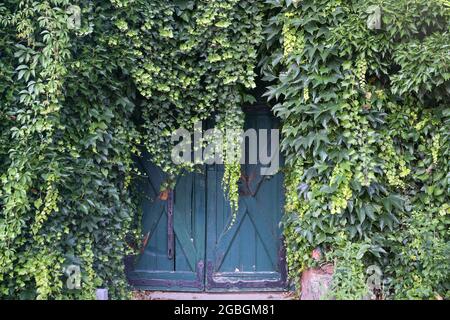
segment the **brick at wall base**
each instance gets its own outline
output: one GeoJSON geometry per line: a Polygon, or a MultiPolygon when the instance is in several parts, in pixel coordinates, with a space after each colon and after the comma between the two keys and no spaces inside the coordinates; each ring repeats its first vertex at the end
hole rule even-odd
{"type": "Polygon", "coordinates": [[[303,272],[301,279],[301,291],[300,300],[316,300],[325,299],[331,283],[334,267],[331,263],[318,268],[308,269],[303,272]]]}

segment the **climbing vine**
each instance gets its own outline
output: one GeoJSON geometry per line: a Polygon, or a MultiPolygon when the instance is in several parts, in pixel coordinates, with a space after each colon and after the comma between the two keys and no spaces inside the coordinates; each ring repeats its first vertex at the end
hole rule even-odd
{"type": "MultiPolygon", "coordinates": [[[[4,0],[0,5],[0,298],[49,299],[94,298],[95,288],[108,287],[112,298],[125,298],[128,294],[122,258],[133,252],[126,240],[131,236],[141,240],[137,194],[133,191],[134,179],[142,174],[132,165],[144,150],[170,178],[161,188],[173,189],[175,178],[201,162],[175,165],[171,158],[171,133],[180,127],[191,131],[196,122],[228,132],[243,127],[242,105],[250,99],[246,92],[254,87],[258,65],[268,86],[266,96],[274,104],[273,111],[282,121],[282,150],[285,156],[286,211],[284,226],[290,278],[297,283],[302,271],[323,263],[333,263],[335,271],[330,294],[334,298],[449,298],[449,200],[450,188],[449,31],[450,7],[446,0],[266,0],[214,0],[106,0],[102,1],[76,0],[4,0]],[[72,265],[80,266],[81,288],[68,287],[72,265]],[[382,280],[374,292],[367,282],[370,270],[375,270],[382,280]],[[312,250],[322,253],[313,259],[312,250]]],[[[238,184],[241,174],[238,149],[228,153],[226,145],[240,146],[239,137],[225,133],[223,186],[235,217],[239,201],[238,184]]]]}
{"type": "MultiPolygon", "coordinates": [[[[171,188],[175,176],[179,175],[184,169],[192,170],[192,163],[174,166],[171,157],[171,135],[177,128],[184,128],[192,131],[195,122],[212,120],[222,132],[226,132],[223,153],[225,168],[223,186],[230,201],[234,213],[238,209],[238,196],[237,183],[241,176],[239,158],[228,152],[227,146],[240,146],[239,139],[228,133],[232,130],[243,129],[243,114],[241,108],[244,102],[245,91],[255,87],[255,67],[257,63],[257,52],[262,40],[262,5],[257,1],[228,0],[224,1],[154,1],[140,5],[133,3],[116,22],[116,26],[131,39],[130,43],[136,55],[137,64],[132,73],[140,92],[145,99],[141,102],[142,109],[145,145],[153,161],[172,177],[163,188],[171,188]],[[134,19],[139,14],[143,20],[134,19]]],[[[240,150],[233,150],[236,154],[240,156],[240,150]]]]}
{"type": "MultiPolygon", "coordinates": [[[[132,252],[126,240],[134,243],[142,239],[138,222],[137,193],[133,192],[133,178],[143,175],[133,167],[133,157],[139,157],[144,150],[150,154],[152,161],[171,177],[162,188],[172,188],[177,175],[194,168],[194,164],[175,165],[171,160],[172,132],[180,128],[191,130],[198,121],[214,120],[212,125],[224,130],[243,129],[243,114],[241,108],[247,98],[246,91],[255,87],[257,52],[262,40],[263,15],[261,2],[255,1],[179,1],[109,0],[94,2],[86,0],[65,0],[27,1],[5,0],[0,5],[0,277],[0,297],[35,298],[39,299],[94,298],[95,288],[108,287],[112,298],[125,298],[127,294],[123,258],[132,252]],[[80,266],[81,287],[74,289],[66,284],[72,280],[68,271],[72,265],[80,266]]],[[[241,177],[239,159],[224,150],[225,170],[223,185],[235,216],[238,206],[238,181],[241,177]]],[[[241,146],[236,137],[224,135],[228,140],[224,145],[241,146]]]]}
{"type": "Polygon", "coordinates": [[[45,1],[11,1],[3,1],[0,7],[0,78],[1,153],[0,157],[0,296],[6,298],[40,299],[91,298],[95,296],[95,288],[108,286],[112,297],[125,297],[127,286],[123,270],[123,258],[128,250],[124,241],[125,235],[130,229],[135,208],[130,199],[129,189],[123,187],[132,167],[131,153],[138,135],[131,117],[135,105],[130,100],[132,87],[126,83],[127,76],[121,68],[132,65],[132,60],[119,51],[108,52],[102,41],[108,31],[108,21],[115,15],[113,8],[106,4],[97,7],[95,16],[88,1],[71,2],[59,0],[45,1]],[[69,23],[71,16],[70,6],[75,4],[81,6],[86,17],[80,29],[73,29],[69,23]],[[66,285],[70,275],[65,272],[72,265],[80,266],[81,288],[74,289],[66,285]]]}
{"type": "Polygon", "coordinates": [[[449,111],[449,29],[450,9],[447,1],[389,1],[329,1],[282,1],[269,1],[272,9],[266,30],[267,42],[263,64],[264,78],[272,83],[266,94],[270,100],[275,101],[274,112],[284,122],[282,148],[286,155],[286,200],[285,233],[291,279],[297,281],[304,269],[331,262],[335,268],[330,295],[336,298],[358,299],[370,297],[387,298],[449,298],[450,255],[449,228],[449,111]],[[367,269],[381,270],[380,282],[376,288],[370,286],[367,269]],[[311,257],[314,249],[324,253],[319,259],[311,257]]]}

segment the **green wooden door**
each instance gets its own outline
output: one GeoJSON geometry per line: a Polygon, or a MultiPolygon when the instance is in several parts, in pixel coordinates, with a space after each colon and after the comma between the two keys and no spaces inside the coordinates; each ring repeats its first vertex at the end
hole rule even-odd
{"type": "MultiPolygon", "coordinates": [[[[212,166],[208,168],[207,175],[207,238],[206,289],[210,291],[256,291],[285,289],[286,273],[285,255],[282,244],[280,222],[283,210],[283,196],[282,175],[278,174],[274,176],[262,176],[260,171],[261,165],[243,165],[240,192],[239,209],[236,215],[236,220],[230,227],[231,213],[230,206],[222,190],[221,183],[224,171],[223,166],[212,166]]],[[[246,127],[256,129],[270,129],[276,127],[275,120],[267,113],[260,113],[247,116],[246,127]]]]}
{"type": "MultiPolygon", "coordinates": [[[[143,233],[148,236],[142,253],[129,264],[127,273],[131,284],[140,289],[190,291],[241,291],[284,290],[286,280],[286,267],[279,223],[282,215],[283,201],[282,175],[278,174],[269,178],[260,175],[260,165],[246,165],[242,166],[243,178],[241,182],[239,210],[235,223],[230,227],[231,213],[229,203],[225,198],[221,185],[223,173],[223,166],[219,165],[206,166],[201,172],[187,174],[180,177],[170,198],[166,200],[159,195],[160,186],[166,177],[145,157],[139,161],[148,176],[142,184],[141,189],[146,196],[142,204],[143,214],[143,233]],[[173,240],[171,236],[173,229],[173,240]]],[[[246,126],[256,129],[270,129],[277,125],[269,113],[259,113],[247,116],[246,126]]]]}
{"type": "Polygon", "coordinates": [[[152,164],[148,158],[144,156],[138,164],[148,177],[141,182],[140,189],[144,195],[142,203],[144,244],[140,255],[132,261],[128,261],[127,270],[130,283],[137,287],[152,290],[169,290],[200,291],[204,289],[205,222],[205,182],[204,175],[200,173],[191,173],[180,176],[173,191],[164,199],[160,194],[160,187],[166,178],[162,171],[152,164]]]}

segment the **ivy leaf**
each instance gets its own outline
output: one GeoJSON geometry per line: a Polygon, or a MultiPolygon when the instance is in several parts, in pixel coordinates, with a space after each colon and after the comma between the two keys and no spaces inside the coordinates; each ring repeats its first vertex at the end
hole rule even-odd
{"type": "Polygon", "coordinates": [[[371,246],[368,244],[362,244],[355,257],[356,259],[361,260],[365,254],[370,248],[371,246]]]}

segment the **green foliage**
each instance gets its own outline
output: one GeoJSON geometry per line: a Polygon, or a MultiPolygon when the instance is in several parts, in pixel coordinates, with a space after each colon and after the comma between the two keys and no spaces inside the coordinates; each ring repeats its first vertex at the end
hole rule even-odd
{"type": "MultiPolygon", "coordinates": [[[[255,67],[257,63],[257,50],[262,40],[262,4],[256,1],[168,1],[116,0],[95,2],[59,0],[33,1],[5,0],[0,6],[0,297],[49,299],[92,298],[96,287],[109,287],[112,298],[123,298],[128,295],[123,263],[124,256],[131,251],[124,240],[129,233],[141,237],[136,219],[138,215],[131,187],[134,174],[132,155],[139,156],[139,150],[146,148],[155,163],[172,177],[164,187],[171,187],[175,177],[185,168],[172,164],[170,134],[181,126],[190,130],[195,122],[215,117],[217,125],[223,129],[243,128],[243,90],[255,87],[255,67]],[[63,272],[68,265],[81,265],[81,290],[69,290],[66,285],[67,275],[63,272]]],[[[226,166],[224,184],[235,211],[237,206],[240,165],[231,159],[226,166]]]]}
{"type": "MultiPolygon", "coordinates": [[[[116,26],[130,38],[130,44],[136,57],[136,64],[131,72],[141,94],[145,99],[141,104],[141,110],[145,123],[143,124],[145,145],[153,161],[173,178],[184,169],[193,169],[188,165],[174,166],[171,159],[171,133],[178,128],[185,128],[191,131],[196,121],[209,121],[213,115],[216,125],[224,132],[229,129],[243,129],[243,115],[241,109],[244,90],[255,87],[255,66],[257,62],[257,50],[262,40],[262,5],[257,1],[226,0],[228,1],[171,1],[133,2],[117,21],[116,26]]],[[[224,189],[228,194],[233,209],[237,212],[238,196],[237,184],[240,177],[240,166],[238,161],[228,158],[225,149],[225,176],[223,181],[224,189]]]]}
{"type": "MultiPolygon", "coordinates": [[[[124,241],[125,234],[130,231],[135,210],[126,182],[131,173],[131,150],[138,136],[131,118],[135,105],[127,98],[132,96],[126,83],[127,76],[121,71],[123,66],[133,64],[120,51],[110,52],[101,42],[114,11],[109,5],[98,6],[91,22],[96,28],[90,31],[85,19],[83,29],[76,31],[68,29],[66,8],[73,2],[59,0],[34,2],[10,0],[0,5],[0,42],[1,90],[0,111],[1,119],[0,188],[0,296],[6,298],[34,298],[41,299],[92,298],[96,287],[109,287],[112,298],[126,297],[127,286],[123,271],[123,258],[128,250],[124,241]],[[64,268],[72,264],[81,266],[81,290],[68,290],[64,268]]],[[[93,14],[85,2],[79,2],[85,15],[93,14]]]]}
{"type": "Polygon", "coordinates": [[[321,259],[335,261],[336,271],[332,287],[336,298],[363,298],[365,294],[366,268],[373,265],[381,267],[383,274],[383,292],[376,295],[387,298],[424,298],[449,297],[449,243],[448,224],[450,180],[449,171],[449,60],[448,32],[450,9],[447,2],[438,0],[392,1],[316,1],[268,1],[271,7],[269,22],[265,31],[267,42],[262,61],[264,78],[272,83],[266,94],[270,100],[277,100],[274,111],[284,124],[282,147],[287,161],[285,234],[291,278],[297,279],[301,271],[316,264],[311,258],[312,249],[319,247],[327,254],[321,259]],[[367,28],[368,8],[373,5],[380,5],[382,22],[380,31],[367,28]],[[362,257],[356,258],[354,253],[365,247],[362,257]]]}
{"type": "Polygon", "coordinates": [[[433,207],[412,212],[410,216],[406,218],[405,224],[399,234],[400,236],[395,235],[390,235],[388,240],[393,242],[398,251],[392,257],[392,263],[387,267],[387,271],[393,275],[389,282],[389,286],[396,293],[396,297],[403,299],[414,299],[443,298],[442,293],[446,292],[449,279],[450,268],[448,261],[450,253],[450,246],[448,241],[449,229],[450,231],[448,215],[449,205],[445,204],[440,207],[433,207]]]}
{"type": "MultiPolygon", "coordinates": [[[[96,287],[108,287],[114,299],[128,296],[122,260],[129,250],[124,239],[129,232],[140,238],[132,184],[134,174],[132,157],[145,147],[155,163],[172,177],[163,187],[171,188],[176,175],[193,166],[175,166],[170,162],[171,131],[183,127],[190,130],[196,121],[211,119],[222,130],[242,128],[244,91],[255,86],[255,69],[258,59],[268,86],[267,97],[276,103],[273,110],[283,123],[282,149],[286,157],[286,214],[284,223],[290,275],[294,280],[306,268],[329,260],[336,264],[331,294],[336,298],[357,299],[368,297],[367,267],[378,266],[382,271],[383,282],[376,296],[387,298],[449,298],[449,196],[450,192],[449,25],[450,11],[447,0],[402,0],[290,0],[244,1],[142,0],[78,1],[58,0],[32,1],[4,0],[0,5],[0,298],[92,299],[96,287]],[[69,290],[66,285],[65,267],[73,264],[81,266],[82,290],[69,290]],[[368,29],[369,7],[376,5],[381,8],[382,29],[368,29]],[[320,262],[311,259],[311,251],[319,246],[325,254],[320,262]],[[81,22],[67,23],[79,13],[72,6],[79,5],[81,22]]],[[[233,209],[237,211],[240,165],[228,154],[223,184],[233,209]]]]}
{"type": "Polygon", "coordinates": [[[362,258],[367,249],[371,246],[367,243],[352,242],[347,239],[345,234],[338,234],[335,239],[335,246],[333,251],[329,253],[328,259],[335,261],[335,265],[333,277],[330,286],[330,290],[325,297],[340,300],[357,300],[369,298],[369,290],[367,281],[365,275],[366,268],[362,258]]]}

